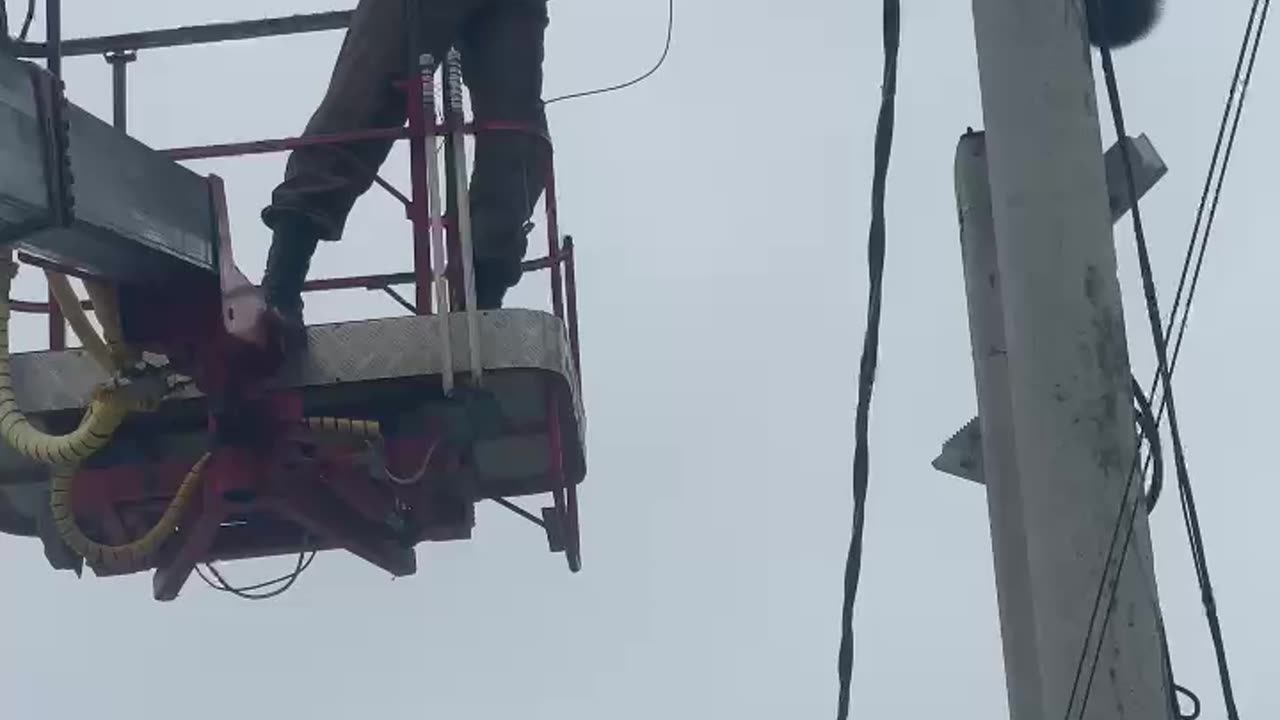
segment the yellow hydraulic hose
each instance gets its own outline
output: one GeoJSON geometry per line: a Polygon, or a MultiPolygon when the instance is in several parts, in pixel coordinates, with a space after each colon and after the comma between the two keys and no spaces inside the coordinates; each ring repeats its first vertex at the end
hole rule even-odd
{"type": "MultiPolygon", "coordinates": [[[[158,524],[140,539],[119,547],[106,546],[90,540],[76,524],[70,501],[73,478],[82,463],[106,445],[131,410],[148,408],[133,407],[124,395],[108,391],[96,393],[76,431],[60,436],[51,435],[34,428],[19,407],[13,388],[10,364],[9,326],[11,313],[9,293],[18,268],[11,255],[0,255],[0,436],[20,454],[53,467],[50,505],[56,526],[62,539],[91,564],[102,563],[113,568],[134,569],[150,557],[173,532],[197,485],[208,456],[197,463],[181,486],[158,524]]],[[[100,286],[91,289],[105,310],[99,316],[106,335],[114,341],[114,348],[98,336],[65,276],[47,272],[51,290],[63,313],[87,350],[109,374],[119,370],[123,360],[134,355],[120,341],[119,318],[111,295],[100,286]]]]}
{"type": "Polygon", "coordinates": [[[120,546],[107,545],[91,540],[77,525],[71,499],[72,485],[78,467],[67,465],[55,466],[52,473],[50,505],[55,525],[62,539],[92,567],[104,567],[121,573],[145,569],[154,555],[175,532],[186,508],[199,486],[203,471],[212,456],[206,453],[189,471],[156,525],[138,539],[120,546]]]}
{"type": "Polygon", "coordinates": [[[109,373],[118,369],[114,364],[108,345],[94,331],[87,314],[84,311],[68,277],[51,271],[45,271],[49,289],[67,321],[85,349],[95,361],[109,373]]]}
{"type": "Polygon", "coordinates": [[[9,327],[11,311],[8,296],[18,266],[8,257],[0,257],[0,435],[20,454],[46,464],[78,464],[106,445],[129,411],[120,397],[102,393],[94,399],[77,429],[68,434],[60,436],[49,435],[33,427],[19,407],[13,390],[9,348],[9,327]]]}
{"type": "MultiPolygon", "coordinates": [[[[33,427],[19,407],[12,385],[9,348],[10,288],[18,268],[10,256],[0,255],[0,436],[23,456],[52,466],[50,509],[61,539],[91,565],[125,573],[145,568],[158,549],[173,535],[200,482],[211,455],[207,453],[191,468],[156,525],[138,539],[116,547],[91,540],[76,523],[71,497],[75,477],[81,464],[107,444],[130,411],[153,409],[132,404],[122,395],[108,390],[97,392],[78,428],[62,437],[48,434],[33,427]]],[[[86,350],[110,374],[114,374],[141,356],[123,342],[119,313],[114,292],[104,284],[85,282],[106,340],[92,326],[66,275],[47,273],[52,294],[86,350]]],[[[380,424],[374,421],[320,417],[304,419],[304,425],[313,431],[346,435],[368,440],[380,438],[380,424]]]]}
{"type": "Polygon", "coordinates": [[[85,279],[83,283],[103,331],[103,340],[117,369],[127,367],[141,360],[141,354],[124,342],[116,291],[108,285],[95,280],[85,279]]]}

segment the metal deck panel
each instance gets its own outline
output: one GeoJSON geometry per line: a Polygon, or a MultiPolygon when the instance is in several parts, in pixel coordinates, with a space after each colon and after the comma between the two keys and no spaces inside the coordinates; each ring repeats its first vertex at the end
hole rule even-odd
{"type": "MultiPolygon", "coordinates": [[[[309,328],[310,350],[281,371],[271,384],[276,388],[302,389],[308,409],[351,405],[357,398],[380,392],[402,392],[416,381],[439,379],[445,367],[438,339],[442,316],[412,316],[313,326],[309,328]]],[[[564,323],[546,312],[514,309],[480,313],[479,330],[486,386],[496,394],[507,420],[534,425],[545,423],[547,412],[543,390],[548,380],[561,396],[566,476],[575,485],[585,477],[585,422],[576,373],[564,323]]],[[[51,421],[58,425],[77,415],[105,375],[83,350],[14,354],[11,365],[18,402],[37,425],[51,421]]],[[[506,436],[482,442],[476,448],[476,467],[494,488],[545,488],[550,465],[544,431],[528,435],[506,436]]],[[[40,506],[48,469],[22,457],[0,442],[0,531],[20,534],[21,518],[31,518],[40,506]]],[[[201,419],[203,410],[200,393],[188,389],[172,398],[158,415],[135,415],[139,426],[175,428],[160,442],[164,456],[195,459],[207,447],[201,419]]],[[[464,377],[470,366],[464,314],[449,315],[455,372],[464,377]]],[[[132,435],[127,423],[120,436],[132,435]]]]}

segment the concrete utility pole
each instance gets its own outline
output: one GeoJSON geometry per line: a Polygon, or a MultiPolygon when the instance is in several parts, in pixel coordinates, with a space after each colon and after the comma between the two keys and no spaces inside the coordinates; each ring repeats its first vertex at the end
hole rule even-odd
{"type": "MultiPolygon", "coordinates": [[[[1138,511],[1106,633],[1098,633],[1112,592],[1109,582],[1091,626],[1095,600],[1136,450],[1129,365],[1094,84],[1082,0],[972,0],[986,133],[961,140],[957,169],[982,433],[983,476],[988,492],[1011,715],[1014,720],[1054,720],[1085,719],[1172,720],[1157,621],[1158,608],[1146,515],[1138,511]],[[1092,635],[1079,673],[1086,635],[1092,635]],[[1083,714],[1085,687],[1093,677],[1083,714]]],[[[1138,502],[1142,482],[1135,478],[1128,502],[1138,502]]],[[[1118,549],[1106,574],[1114,582],[1118,549]]]]}

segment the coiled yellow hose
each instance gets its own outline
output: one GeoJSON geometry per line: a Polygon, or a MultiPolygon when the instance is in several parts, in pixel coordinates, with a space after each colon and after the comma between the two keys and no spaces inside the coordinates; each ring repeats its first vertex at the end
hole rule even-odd
{"type": "Polygon", "coordinates": [[[114,370],[112,357],[107,344],[98,337],[81,305],[68,277],[51,271],[45,272],[49,289],[57,304],[63,311],[63,315],[86,351],[105,370],[109,372],[114,370]],[[74,307],[74,311],[67,310],[74,307]]]}
{"type": "MultiPolygon", "coordinates": [[[[66,435],[56,436],[45,433],[33,427],[19,407],[13,388],[9,346],[9,328],[11,312],[8,296],[17,267],[10,256],[0,257],[0,435],[19,453],[31,459],[47,464],[79,464],[106,445],[129,411],[121,397],[103,393],[94,399],[78,427],[66,435]]],[[[78,302],[67,308],[67,314],[84,313],[78,302]]]]}
{"type": "Polygon", "coordinates": [[[103,331],[103,340],[114,366],[117,370],[132,365],[141,359],[141,353],[124,342],[121,318],[118,305],[116,291],[111,287],[98,281],[86,279],[83,283],[103,331]]]}
{"type": "Polygon", "coordinates": [[[102,544],[87,537],[76,522],[71,500],[72,487],[78,466],[60,465],[53,467],[50,505],[55,525],[62,539],[92,567],[104,567],[116,572],[131,572],[145,569],[154,555],[175,532],[186,508],[199,487],[203,471],[212,456],[207,452],[189,471],[157,523],[139,539],[117,546],[102,544]]]}
{"type": "MultiPolygon", "coordinates": [[[[9,292],[18,268],[11,255],[0,255],[0,436],[22,455],[52,467],[50,509],[60,538],[90,565],[118,572],[144,570],[156,553],[175,532],[199,484],[211,456],[208,452],[193,465],[155,526],[138,539],[116,547],[90,539],[77,524],[72,503],[73,481],[82,463],[105,446],[130,412],[155,409],[130,402],[124,395],[107,390],[97,392],[77,429],[63,436],[50,435],[33,427],[20,409],[13,389],[10,362],[9,326],[11,314],[9,292]]],[[[113,289],[92,281],[84,283],[104,333],[99,337],[65,274],[46,272],[52,295],[87,352],[111,375],[142,357],[123,341],[120,318],[113,289]]],[[[375,421],[325,417],[304,418],[303,425],[315,432],[345,435],[372,441],[381,437],[380,425],[375,421]]]]}
{"type": "MultiPolygon", "coordinates": [[[[96,393],[78,427],[67,435],[50,435],[33,427],[18,405],[12,382],[9,334],[11,314],[9,295],[18,267],[9,253],[0,257],[0,436],[19,453],[30,459],[52,466],[50,506],[60,537],[92,565],[101,565],[113,569],[135,569],[146,562],[173,532],[198,483],[198,479],[208,459],[207,455],[193,467],[158,523],[140,539],[121,546],[108,546],[90,540],[77,525],[71,505],[71,493],[74,476],[83,462],[107,445],[130,411],[149,409],[132,405],[124,395],[107,391],[96,393]]],[[[99,284],[90,288],[105,311],[98,314],[105,333],[114,343],[105,342],[95,331],[66,276],[51,272],[47,274],[51,290],[64,315],[88,352],[109,373],[118,372],[125,360],[137,355],[124,346],[113,295],[99,284]]]]}

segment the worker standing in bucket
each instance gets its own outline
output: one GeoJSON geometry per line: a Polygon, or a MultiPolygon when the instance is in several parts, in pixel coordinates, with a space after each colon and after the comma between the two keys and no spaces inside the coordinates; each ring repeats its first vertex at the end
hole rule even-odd
{"type": "MultiPolygon", "coordinates": [[[[401,126],[406,121],[407,97],[395,81],[405,76],[407,62],[404,2],[420,2],[424,51],[441,60],[451,46],[459,49],[475,121],[511,123],[546,131],[546,118],[541,95],[545,31],[548,24],[547,0],[360,0],[343,42],[325,95],[306,127],[304,136],[401,126]]],[[[339,241],[352,206],[371,186],[393,143],[385,139],[333,145],[314,145],[296,149],[289,158],[285,175],[261,218],[274,233],[262,285],[267,302],[282,321],[287,348],[295,349],[305,343],[302,291],[311,260],[321,241],[339,241]]],[[[470,192],[477,308],[498,309],[507,290],[518,282],[527,245],[526,224],[544,188],[548,150],[541,138],[515,130],[478,133],[470,192]]]]}

